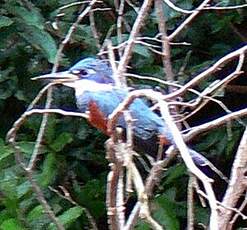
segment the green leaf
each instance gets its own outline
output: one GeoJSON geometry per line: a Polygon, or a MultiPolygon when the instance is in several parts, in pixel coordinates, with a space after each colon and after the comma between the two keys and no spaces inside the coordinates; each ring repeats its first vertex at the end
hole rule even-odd
{"type": "Polygon", "coordinates": [[[47,187],[52,181],[54,181],[56,173],[57,173],[56,161],[56,157],[54,153],[51,153],[47,155],[43,165],[43,170],[41,174],[39,175],[39,179],[40,183],[43,187],[47,187]]]}
{"type": "Polygon", "coordinates": [[[165,185],[169,185],[167,184],[173,183],[179,178],[183,176],[185,176],[186,170],[186,168],[184,164],[180,164],[173,166],[169,167],[169,168],[166,172],[166,174],[165,172],[166,178],[164,184],[165,185]]]}
{"type": "Polygon", "coordinates": [[[35,144],[36,143],[32,142],[22,141],[23,142],[18,142],[18,144],[22,152],[28,155],[31,155],[33,151],[35,144]]]}
{"type": "Polygon", "coordinates": [[[25,7],[17,6],[16,6],[9,10],[14,14],[14,15],[18,17],[18,20],[22,19],[25,24],[30,26],[34,26],[42,30],[44,29],[44,20],[43,16],[42,16],[37,8],[33,7],[33,5],[29,4],[29,9],[23,8],[25,7]]]}
{"type": "Polygon", "coordinates": [[[135,45],[135,46],[133,51],[138,54],[146,58],[150,58],[151,56],[151,54],[149,50],[145,46],[139,44],[135,45]]]}
{"type": "Polygon", "coordinates": [[[0,28],[10,26],[13,22],[14,21],[9,18],[5,16],[0,16],[0,28]]]}
{"type": "Polygon", "coordinates": [[[178,209],[175,202],[167,198],[166,195],[161,195],[163,196],[158,197],[155,202],[158,208],[155,212],[154,215],[155,219],[161,224],[166,228],[164,229],[175,230],[180,229],[179,221],[178,220],[177,216],[176,209],[178,209]]]}
{"type": "Polygon", "coordinates": [[[71,143],[73,141],[72,134],[67,132],[62,132],[64,133],[61,133],[51,145],[50,147],[56,152],[58,152],[62,150],[65,146],[67,144],[71,143]]]}
{"type": "Polygon", "coordinates": [[[22,101],[25,101],[26,99],[26,98],[23,91],[21,90],[17,90],[16,94],[15,92],[15,96],[18,100],[22,101]]]}
{"type": "Polygon", "coordinates": [[[25,195],[29,190],[30,192],[31,186],[31,185],[29,181],[25,181],[24,183],[20,184],[17,188],[17,197],[20,198],[25,195]]]}
{"type": "MultiPolygon", "coordinates": [[[[67,210],[62,214],[59,216],[58,217],[58,218],[61,223],[62,224],[66,226],[68,226],[72,223],[79,217],[81,216],[83,212],[83,208],[82,208],[78,206],[76,207],[74,207],[67,210]]],[[[48,228],[49,230],[53,230],[53,229],[55,230],[56,228],[54,224],[55,223],[51,223],[48,228]]]]}
{"type": "MultiPolygon", "coordinates": [[[[45,138],[48,143],[49,143],[53,142],[56,136],[56,132],[57,128],[58,118],[57,120],[54,116],[50,116],[49,120],[48,121],[46,129],[46,133],[45,138]]],[[[39,124],[40,120],[37,124],[36,130],[39,127],[40,123],[39,124]]]]}
{"type": "Polygon", "coordinates": [[[216,143],[217,143],[222,139],[224,138],[225,134],[225,130],[219,129],[218,130],[214,130],[208,134],[204,136],[203,140],[204,141],[196,145],[198,151],[200,152],[205,151],[209,148],[213,146],[215,146],[217,147],[216,143]]]}
{"type": "Polygon", "coordinates": [[[44,210],[42,206],[40,205],[39,205],[35,207],[28,213],[27,218],[27,220],[30,222],[35,220],[42,216],[44,214],[44,210]]]}
{"type": "Polygon", "coordinates": [[[84,206],[89,209],[92,215],[96,218],[98,218],[103,215],[105,208],[104,200],[105,194],[105,186],[104,182],[99,180],[91,179],[91,181],[89,181],[82,187],[78,186],[78,184],[74,182],[75,195],[76,199],[84,206]]]}
{"type": "Polygon", "coordinates": [[[11,216],[7,209],[3,209],[0,213],[0,227],[2,223],[6,220],[10,218],[11,218],[11,216]]]}
{"type": "Polygon", "coordinates": [[[16,199],[16,192],[17,178],[15,173],[14,173],[12,168],[7,168],[9,169],[4,169],[3,174],[1,177],[0,189],[6,196],[11,198],[12,199],[16,199]]]}
{"type": "Polygon", "coordinates": [[[197,205],[193,208],[196,210],[194,210],[196,222],[204,225],[205,225],[206,227],[209,222],[209,215],[210,213],[209,208],[205,208],[197,205]]]}
{"type": "Polygon", "coordinates": [[[3,141],[0,137],[0,161],[1,161],[7,157],[13,154],[13,149],[8,146],[5,146],[3,141]]]}
{"type": "Polygon", "coordinates": [[[150,230],[150,225],[149,225],[141,220],[140,219],[134,229],[137,230],[150,230]]]}
{"type": "Polygon", "coordinates": [[[20,33],[21,36],[31,45],[35,48],[38,49],[43,52],[43,53],[46,57],[50,63],[54,63],[55,58],[57,51],[57,46],[54,40],[50,34],[45,31],[33,26],[26,26],[25,29],[25,31],[20,33]]]}
{"type": "Polygon", "coordinates": [[[16,219],[12,218],[10,219],[8,219],[3,222],[0,226],[0,229],[3,230],[21,230],[25,229],[21,227],[19,222],[16,219]]]}

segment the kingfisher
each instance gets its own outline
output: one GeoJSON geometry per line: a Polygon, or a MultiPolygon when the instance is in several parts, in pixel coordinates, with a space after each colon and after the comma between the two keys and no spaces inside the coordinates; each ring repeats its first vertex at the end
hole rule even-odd
{"type": "MultiPolygon", "coordinates": [[[[39,79],[45,79],[52,80],[74,89],[75,93],[76,101],[77,106],[80,112],[85,113],[87,112],[89,116],[88,120],[91,125],[102,131],[106,135],[111,136],[107,129],[108,117],[128,95],[128,88],[118,88],[113,77],[113,73],[111,68],[106,61],[94,58],[86,58],[81,60],[66,71],[48,74],[33,78],[34,80],[39,79]]],[[[136,98],[131,104],[128,109],[131,117],[133,121],[132,125],[133,131],[133,135],[134,149],[138,151],[144,152],[153,157],[156,157],[160,143],[166,146],[174,144],[173,137],[166,124],[158,114],[151,110],[151,109],[142,98],[136,98]]],[[[192,158],[197,165],[203,165],[205,162],[203,156],[192,150],[190,150],[192,158]]],[[[126,130],[126,122],[123,114],[118,119],[116,126],[126,130]]]]}

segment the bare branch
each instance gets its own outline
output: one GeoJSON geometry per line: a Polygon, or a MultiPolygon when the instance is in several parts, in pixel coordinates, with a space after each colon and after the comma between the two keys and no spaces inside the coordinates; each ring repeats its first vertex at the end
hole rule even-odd
{"type": "MultiPolygon", "coordinates": [[[[38,134],[33,151],[31,158],[28,165],[28,170],[32,170],[34,166],[38,155],[39,155],[41,147],[41,144],[45,131],[48,120],[48,114],[44,114],[42,118],[42,119],[40,127],[38,134]]],[[[45,107],[45,109],[49,109],[51,105],[52,101],[52,87],[49,87],[47,91],[47,97],[45,107]]]]}
{"type": "Polygon", "coordinates": [[[240,207],[238,209],[232,208],[236,213],[233,217],[232,220],[231,220],[229,225],[232,227],[232,226],[236,221],[239,216],[241,216],[243,220],[246,220],[247,218],[247,216],[242,213],[242,212],[246,206],[247,204],[247,194],[245,191],[245,199],[242,203],[240,207]]]}
{"type": "Polygon", "coordinates": [[[94,14],[93,10],[90,10],[89,13],[89,17],[91,30],[94,38],[95,40],[96,46],[98,49],[99,51],[101,47],[100,42],[99,36],[96,26],[95,21],[94,14]]]}
{"type": "Polygon", "coordinates": [[[237,9],[246,8],[247,6],[247,4],[242,4],[242,5],[226,6],[211,6],[205,7],[201,10],[224,10],[222,11],[227,10],[233,10],[237,9]]]}
{"type": "Polygon", "coordinates": [[[209,68],[205,71],[196,76],[190,81],[182,87],[174,92],[169,94],[165,96],[164,97],[165,100],[171,99],[183,94],[190,88],[194,86],[199,83],[199,82],[215,72],[219,71],[225,65],[233,59],[238,56],[247,52],[247,45],[246,45],[241,48],[237,50],[230,53],[219,60],[209,68]]]}
{"type": "MultiPolygon", "coordinates": [[[[169,81],[174,81],[174,76],[172,68],[171,58],[170,47],[169,41],[167,35],[166,23],[166,19],[164,15],[162,4],[162,0],[155,0],[155,8],[158,20],[159,31],[161,35],[162,45],[162,55],[163,53],[162,60],[164,68],[164,71],[166,75],[166,79],[169,81]]],[[[173,91],[171,87],[168,92],[172,92],[173,91]]]]}
{"type": "MultiPolygon", "coordinates": [[[[125,3],[125,0],[120,0],[120,4],[118,10],[117,26],[117,30],[118,44],[121,44],[123,42],[122,35],[122,31],[123,15],[125,3]]],[[[120,47],[118,51],[119,51],[119,55],[120,57],[122,56],[122,52],[123,52],[122,48],[120,47]]]]}
{"type": "Polygon", "coordinates": [[[61,43],[59,47],[58,51],[56,55],[53,67],[52,72],[56,72],[58,65],[60,59],[65,46],[69,41],[70,40],[72,35],[81,21],[89,12],[92,9],[93,5],[99,0],[92,0],[86,8],[77,18],[77,19],[72,25],[69,29],[69,30],[64,39],[61,43]]]}
{"type": "Polygon", "coordinates": [[[207,123],[198,126],[192,127],[188,133],[183,135],[184,136],[184,140],[187,141],[192,139],[200,134],[201,134],[209,130],[211,130],[220,126],[232,120],[237,119],[240,117],[242,117],[247,116],[247,109],[243,109],[238,111],[237,111],[219,118],[207,123]]]}
{"type": "Polygon", "coordinates": [[[207,87],[201,94],[200,92],[198,99],[194,101],[196,102],[190,104],[191,107],[189,108],[195,108],[195,110],[190,113],[186,118],[187,119],[193,115],[203,107],[210,101],[213,101],[219,104],[225,111],[230,112],[223,103],[216,100],[211,97],[209,97],[206,95],[214,94],[218,91],[225,87],[228,83],[236,78],[244,72],[241,70],[244,63],[245,54],[243,53],[242,52],[239,56],[239,61],[237,66],[234,72],[229,75],[222,80],[215,83],[216,82],[214,82],[207,87]],[[199,106],[199,104],[203,98],[204,99],[202,103],[199,106]]]}
{"type": "MultiPolygon", "coordinates": [[[[234,207],[241,196],[247,188],[247,184],[243,182],[246,180],[245,172],[246,174],[247,162],[247,154],[246,156],[247,148],[247,128],[246,128],[241,140],[235,159],[232,167],[230,180],[229,185],[226,192],[222,202],[223,206],[230,207],[234,207]]],[[[230,219],[232,215],[232,210],[227,209],[229,210],[221,210],[222,212],[220,213],[221,217],[219,223],[220,229],[227,229],[230,219]]]]}
{"type": "Polygon", "coordinates": [[[168,37],[169,41],[172,41],[181,31],[187,27],[190,22],[191,24],[191,22],[200,12],[204,7],[208,5],[208,3],[212,0],[204,0],[201,4],[201,5],[196,8],[198,9],[195,9],[193,13],[186,19],[185,20],[182,24],[180,24],[176,30],[170,35],[168,37]]]}
{"type": "Polygon", "coordinates": [[[17,120],[9,131],[6,136],[6,141],[10,143],[15,142],[17,132],[22,125],[26,120],[28,117],[34,114],[48,114],[52,113],[53,114],[55,113],[60,114],[66,116],[74,116],[81,117],[87,119],[88,119],[88,115],[83,113],[70,112],[58,109],[32,109],[34,110],[25,111],[27,112],[23,113],[21,117],[17,120]]]}
{"type": "Polygon", "coordinates": [[[50,186],[48,188],[53,192],[63,199],[67,200],[68,201],[72,204],[76,206],[78,206],[82,208],[86,215],[91,225],[92,229],[93,230],[98,230],[96,222],[91,214],[87,208],[83,207],[81,207],[78,203],[73,200],[68,190],[64,187],[60,185],[59,188],[62,190],[63,194],[61,192],[54,188],[50,186]]]}
{"type": "Polygon", "coordinates": [[[169,7],[178,12],[185,14],[190,14],[194,12],[192,9],[192,11],[190,10],[185,10],[178,7],[172,2],[169,0],[163,0],[169,7]]]}
{"type": "Polygon", "coordinates": [[[194,230],[194,198],[194,188],[193,183],[194,185],[195,176],[193,175],[189,175],[189,179],[187,193],[187,204],[188,208],[187,213],[187,229],[194,230]]]}
{"type": "Polygon", "coordinates": [[[145,19],[153,1],[151,0],[144,0],[144,1],[141,8],[138,13],[138,15],[136,19],[131,32],[129,38],[127,42],[127,46],[125,47],[123,55],[119,63],[117,74],[120,76],[120,79],[126,71],[127,66],[130,59],[132,55],[132,51],[134,47],[136,38],[145,19]]]}

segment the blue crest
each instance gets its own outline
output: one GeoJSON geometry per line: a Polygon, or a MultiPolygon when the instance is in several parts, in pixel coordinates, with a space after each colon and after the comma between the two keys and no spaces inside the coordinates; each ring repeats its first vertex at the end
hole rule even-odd
{"type": "Polygon", "coordinates": [[[112,70],[110,66],[109,67],[106,61],[90,57],[91,58],[87,58],[83,59],[70,68],[69,71],[82,70],[86,70],[90,69],[95,71],[95,74],[88,74],[88,76],[84,76],[83,78],[95,81],[99,83],[109,84],[110,83],[114,84],[115,82],[112,76],[112,70]]]}

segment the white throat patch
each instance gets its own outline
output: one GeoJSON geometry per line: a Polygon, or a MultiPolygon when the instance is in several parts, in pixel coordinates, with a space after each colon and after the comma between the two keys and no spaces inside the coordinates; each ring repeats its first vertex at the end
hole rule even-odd
{"type": "Polygon", "coordinates": [[[84,79],[86,80],[80,80],[73,82],[63,83],[63,85],[73,88],[74,88],[75,92],[75,95],[78,96],[82,95],[85,91],[90,91],[94,92],[103,91],[111,91],[113,88],[113,86],[109,84],[101,84],[94,81],[88,80],[84,79]]]}

